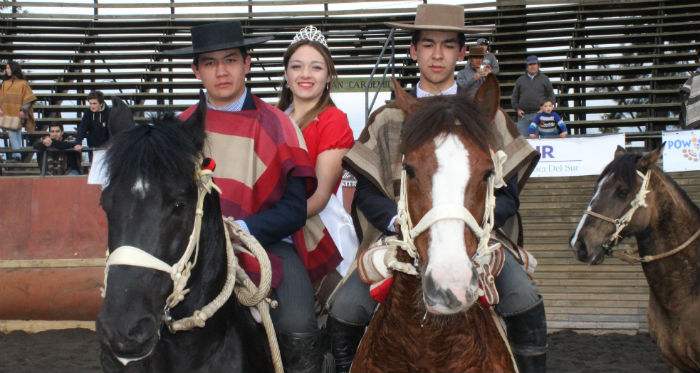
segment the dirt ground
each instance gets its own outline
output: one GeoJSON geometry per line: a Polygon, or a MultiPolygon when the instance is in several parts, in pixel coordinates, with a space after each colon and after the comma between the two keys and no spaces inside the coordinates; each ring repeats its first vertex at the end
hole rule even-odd
{"type": "MultiPolygon", "coordinates": [[[[668,372],[669,369],[656,346],[647,334],[629,335],[615,333],[596,335],[566,331],[560,331],[549,335],[549,349],[547,367],[549,372],[596,372],[668,372]]],[[[0,372],[101,372],[96,334],[88,329],[66,329],[29,334],[22,332],[0,333],[0,372]]]]}

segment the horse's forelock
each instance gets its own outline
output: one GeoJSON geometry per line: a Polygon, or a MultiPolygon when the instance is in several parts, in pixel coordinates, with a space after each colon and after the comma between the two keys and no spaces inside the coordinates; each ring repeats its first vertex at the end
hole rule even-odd
{"type": "Polygon", "coordinates": [[[115,137],[107,153],[107,166],[110,184],[119,183],[132,183],[139,179],[146,179],[164,186],[171,185],[179,180],[193,180],[189,178],[184,178],[183,175],[194,175],[196,158],[198,153],[193,142],[182,129],[181,122],[171,114],[162,114],[156,118],[152,118],[152,123],[140,125],[115,137]]]}
{"type": "Polygon", "coordinates": [[[452,133],[470,136],[481,149],[486,151],[490,148],[497,149],[499,145],[493,128],[475,104],[457,95],[451,96],[438,96],[425,100],[416,112],[408,118],[403,128],[401,149],[403,153],[417,148],[424,143],[435,138],[439,135],[452,133]]]}
{"type": "Polygon", "coordinates": [[[600,183],[603,177],[609,175],[613,180],[622,182],[628,185],[632,185],[637,177],[636,168],[637,161],[641,158],[641,154],[633,153],[625,153],[615,158],[612,162],[608,164],[598,178],[597,183],[600,183]]]}

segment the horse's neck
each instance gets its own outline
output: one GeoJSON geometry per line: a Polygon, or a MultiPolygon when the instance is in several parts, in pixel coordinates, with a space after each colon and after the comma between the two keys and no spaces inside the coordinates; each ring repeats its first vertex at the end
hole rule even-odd
{"type": "MultiPolygon", "coordinates": [[[[640,256],[657,255],[667,252],[682,245],[694,234],[700,229],[700,217],[697,212],[680,193],[679,188],[674,182],[657,171],[654,177],[654,184],[650,185],[652,201],[647,208],[651,208],[656,210],[651,217],[649,227],[636,236],[640,256]]],[[[697,264],[700,245],[700,238],[696,238],[688,247],[669,257],[642,265],[648,280],[650,287],[656,295],[665,298],[670,303],[676,301],[681,302],[688,292],[697,292],[698,288],[697,264]]]]}

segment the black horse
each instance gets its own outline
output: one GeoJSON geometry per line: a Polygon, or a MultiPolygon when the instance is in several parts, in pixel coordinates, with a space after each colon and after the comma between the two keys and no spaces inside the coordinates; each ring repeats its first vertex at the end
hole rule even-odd
{"type": "MultiPolygon", "coordinates": [[[[110,265],[106,278],[104,302],[96,323],[101,349],[101,361],[104,371],[223,372],[242,371],[269,372],[273,369],[264,328],[256,323],[247,307],[242,306],[233,295],[201,328],[174,333],[167,326],[166,298],[173,292],[173,281],[167,272],[134,265],[110,265]]],[[[107,154],[109,184],[102,192],[101,203],[108,219],[108,245],[110,253],[123,246],[138,248],[169,265],[177,262],[183,255],[193,228],[198,194],[198,183],[195,179],[205,138],[204,125],[206,105],[203,99],[196,113],[184,124],[171,115],[161,116],[148,125],[140,125],[115,137],[107,154]]],[[[204,198],[200,245],[187,287],[190,291],[179,304],[169,311],[173,319],[188,317],[215,298],[224,286],[227,271],[225,235],[218,194],[213,190],[204,198]]]]}

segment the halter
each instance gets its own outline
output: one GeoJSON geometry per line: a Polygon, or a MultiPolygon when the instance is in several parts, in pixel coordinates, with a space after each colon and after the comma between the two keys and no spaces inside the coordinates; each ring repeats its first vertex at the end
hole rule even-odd
{"type": "MultiPolygon", "coordinates": [[[[488,180],[484,214],[481,227],[469,210],[462,205],[452,204],[443,204],[432,207],[420,220],[414,227],[408,210],[406,170],[402,169],[400,185],[400,194],[397,206],[398,211],[397,218],[401,232],[401,239],[391,237],[387,239],[387,243],[391,244],[386,256],[385,261],[387,268],[400,271],[415,276],[419,276],[418,266],[420,259],[419,254],[414,242],[415,238],[440,220],[451,219],[461,220],[470,228],[479,239],[476,252],[471,259],[476,262],[489,255],[495,250],[499,248],[500,244],[488,245],[490,235],[494,224],[495,190],[505,185],[503,178],[503,166],[507,157],[506,153],[500,150],[496,152],[489,151],[494,165],[494,171],[488,180]],[[413,264],[401,262],[396,258],[396,247],[403,249],[414,260],[413,264]]],[[[481,270],[481,266],[477,266],[477,270],[481,270]]]]}
{"type": "MultiPolygon", "coordinates": [[[[128,265],[149,268],[169,273],[173,284],[173,291],[166,299],[166,304],[163,311],[163,320],[173,334],[178,331],[188,329],[181,320],[173,321],[169,314],[171,309],[184,300],[184,296],[191,290],[185,288],[198,257],[204,199],[213,189],[221,194],[221,190],[213,183],[211,169],[201,169],[197,172],[198,186],[198,197],[195,212],[195,220],[193,230],[189,238],[188,244],[181,258],[172,266],[141,249],[131,246],[121,246],[114,250],[108,257],[105,269],[105,290],[107,285],[109,267],[113,265],[128,265]]],[[[232,250],[227,244],[227,264],[228,274],[226,282],[220,293],[211,303],[194,313],[192,317],[193,326],[203,327],[207,319],[217,311],[229,298],[235,284],[235,277],[231,278],[237,265],[237,259],[232,250]]]]}
{"type": "MultiPolygon", "coordinates": [[[[183,300],[190,290],[185,288],[198,257],[204,198],[214,189],[221,195],[221,189],[213,183],[213,159],[207,168],[198,169],[196,175],[198,182],[198,197],[195,212],[195,222],[188,244],[181,258],[171,266],[147,252],[132,246],[120,246],[111,253],[107,259],[102,297],[105,297],[109,266],[114,265],[126,265],[149,268],[169,273],[173,284],[173,291],[167,298],[162,314],[162,320],[167,326],[171,333],[190,330],[196,327],[204,327],[207,320],[213,316],[228,300],[234,291],[241,305],[251,307],[255,306],[262,320],[267,336],[275,372],[283,372],[281,357],[268,307],[276,307],[278,303],[267,298],[271,288],[271,264],[265,250],[254,237],[237,225],[231,217],[225,218],[223,222],[226,245],[227,269],[226,281],[219,294],[209,303],[189,316],[179,320],[172,320],[170,310],[183,300]],[[239,265],[229,235],[228,226],[232,229],[234,234],[243,245],[235,245],[235,250],[248,253],[257,259],[261,271],[259,286],[255,285],[239,265]]],[[[128,359],[117,358],[125,365],[128,359]]]]}
{"type": "Polygon", "coordinates": [[[638,251],[637,250],[625,251],[621,253],[613,252],[613,247],[617,245],[621,237],[621,231],[625,229],[631,220],[635,212],[641,207],[648,207],[645,200],[647,195],[650,191],[648,187],[651,169],[648,169],[644,175],[637,169],[636,174],[642,178],[642,183],[635,197],[630,203],[630,207],[620,218],[612,219],[601,214],[589,210],[585,210],[584,214],[590,215],[615,225],[615,230],[608,239],[602,246],[606,255],[615,257],[629,263],[647,263],[673,255],[687,247],[696,239],[700,236],[700,230],[697,231],[682,244],[675,248],[666,252],[656,255],[648,255],[641,257],[630,255],[638,251]]]}
{"type": "Polygon", "coordinates": [[[587,209],[584,213],[595,217],[615,225],[615,230],[603,245],[606,255],[612,256],[612,249],[619,241],[621,237],[621,231],[625,229],[631,220],[635,212],[641,207],[647,207],[646,200],[646,195],[650,192],[648,188],[650,171],[650,169],[643,175],[639,170],[635,170],[638,176],[642,177],[642,182],[640,188],[635,197],[630,203],[630,208],[619,218],[613,219],[587,209]]]}

